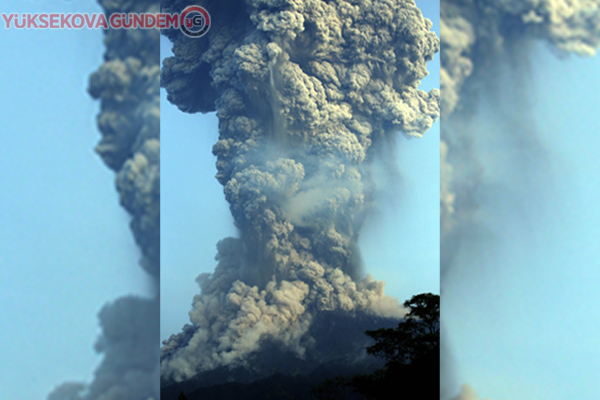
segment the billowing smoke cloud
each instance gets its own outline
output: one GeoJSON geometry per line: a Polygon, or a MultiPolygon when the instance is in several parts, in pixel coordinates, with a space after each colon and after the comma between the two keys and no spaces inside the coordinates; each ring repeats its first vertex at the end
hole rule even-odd
{"type": "MultiPolygon", "coordinates": [[[[456,282],[460,279],[447,279],[458,264],[468,262],[464,259],[457,260],[456,255],[467,241],[465,252],[474,251],[482,240],[477,225],[482,219],[478,215],[484,201],[496,197],[496,204],[514,201],[517,197],[520,202],[532,201],[535,191],[544,190],[543,184],[527,185],[528,175],[533,170],[539,179],[545,172],[545,156],[527,101],[527,84],[532,44],[537,41],[546,42],[560,56],[571,54],[591,57],[600,46],[600,3],[596,0],[492,0],[486,1],[464,0],[444,0],[441,9],[441,51],[442,127],[441,160],[442,292],[448,281],[456,282]],[[500,162],[486,160],[480,156],[481,143],[499,144],[494,153],[509,151],[500,162]],[[483,191],[491,186],[485,180],[497,173],[504,174],[505,184],[492,195],[483,191]],[[501,100],[507,92],[511,93],[508,102],[501,100]],[[510,191],[519,190],[519,194],[511,196],[510,191]],[[507,161],[519,166],[507,166],[507,161]]],[[[452,363],[446,353],[447,361],[442,360],[442,378],[451,379],[452,363]]],[[[466,388],[459,398],[477,398],[471,388],[466,388]]],[[[455,393],[443,393],[441,398],[450,399],[455,393]]],[[[463,269],[460,274],[470,274],[463,269]]]]}
{"type": "MultiPolygon", "coordinates": [[[[318,315],[365,315],[399,318],[403,312],[396,299],[384,295],[384,283],[363,276],[357,243],[360,228],[371,203],[374,187],[372,165],[393,136],[399,132],[419,138],[439,116],[440,90],[418,91],[419,81],[427,75],[426,64],[439,49],[439,40],[412,0],[370,1],[227,0],[218,2],[198,1],[211,13],[212,25],[206,37],[191,40],[175,30],[164,33],[173,41],[174,56],[165,60],[160,84],[168,90],[168,99],[186,112],[216,112],[220,120],[219,139],[212,150],[217,157],[217,178],[222,185],[241,238],[228,238],[219,242],[215,273],[198,277],[201,293],[194,297],[189,326],[164,342],[161,355],[161,373],[163,380],[183,381],[202,371],[224,366],[241,365],[266,342],[272,342],[304,358],[321,338],[313,329],[318,315]]],[[[163,12],[181,12],[190,2],[173,0],[162,2],[163,12]]]]}
{"type": "MultiPolygon", "coordinates": [[[[120,196],[120,204],[132,215],[131,228],[141,251],[141,265],[154,281],[153,298],[123,297],[103,307],[99,314],[102,331],[94,349],[105,356],[95,372],[95,380],[90,384],[69,383],[59,386],[47,400],[143,400],[159,398],[159,316],[158,283],[160,268],[160,176],[159,32],[155,30],[107,30],[104,39],[106,47],[104,63],[89,79],[89,92],[92,97],[101,101],[101,110],[96,122],[103,137],[95,149],[107,166],[116,172],[116,186],[120,196]]],[[[107,15],[117,12],[159,12],[159,3],[155,1],[99,0],[107,15]]]]}

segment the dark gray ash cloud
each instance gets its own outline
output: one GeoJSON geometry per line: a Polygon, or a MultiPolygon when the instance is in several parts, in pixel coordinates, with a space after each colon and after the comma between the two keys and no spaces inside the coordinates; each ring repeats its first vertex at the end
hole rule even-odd
{"type": "MultiPolygon", "coordinates": [[[[202,292],[194,297],[189,326],[163,343],[160,374],[164,380],[185,381],[199,372],[223,366],[240,366],[268,340],[305,358],[319,338],[317,333],[308,333],[318,314],[368,315],[399,318],[404,314],[397,300],[384,294],[384,282],[364,277],[357,242],[362,223],[371,206],[374,188],[373,164],[390,152],[379,151],[397,134],[420,138],[439,116],[440,90],[425,92],[417,88],[427,74],[426,65],[439,50],[439,40],[412,0],[366,1],[225,0],[193,2],[208,9],[213,19],[209,33],[200,39],[189,39],[176,30],[164,32],[172,40],[174,57],[165,59],[160,83],[168,91],[168,99],[184,112],[216,112],[219,119],[219,139],[212,149],[217,158],[217,178],[222,185],[241,238],[219,241],[216,270],[197,279],[202,292]]],[[[162,1],[164,12],[181,12],[190,2],[162,1]]]]}

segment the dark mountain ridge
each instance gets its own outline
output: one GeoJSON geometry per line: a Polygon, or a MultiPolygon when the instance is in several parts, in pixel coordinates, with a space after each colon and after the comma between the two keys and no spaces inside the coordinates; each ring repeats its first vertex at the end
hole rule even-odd
{"type": "Polygon", "coordinates": [[[222,367],[199,373],[192,378],[182,382],[174,382],[162,381],[161,386],[161,400],[177,400],[182,391],[188,400],[199,399],[210,400],[249,399],[271,399],[275,400],[294,399],[298,400],[311,399],[310,389],[329,379],[338,376],[348,377],[360,374],[369,374],[382,367],[383,361],[367,354],[365,348],[374,342],[364,334],[366,330],[396,327],[401,320],[370,316],[342,315],[338,312],[326,312],[319,315],[312,325],[308,336],[320,338],[307,348],[303,358],[271,341],[265,341],[258,352],[248,359],[244,365],[222,367]]]}

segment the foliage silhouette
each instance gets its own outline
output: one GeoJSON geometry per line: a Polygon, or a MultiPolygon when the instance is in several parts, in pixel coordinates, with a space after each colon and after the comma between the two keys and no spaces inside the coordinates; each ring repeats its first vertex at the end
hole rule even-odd
{"type": "Polygon", "coordinates": [[[367,353],[386,360],[384,367],[368,375],[359,375],[346,379],[340,377],[326,381],[312,390],[311,394],[318,400],[338,399],[388,399],[401,396],[399,391],[426,400],[439,400],[440,336],[440,296],[430,293],[425,293],[414,296],[403,304],[409,311],[402,322],[395,328],[380,329],[365,332],[376,342],[366,348],[367,353]],[[348,388],[353,388],[352,392],[348,392],[348,388]]]}

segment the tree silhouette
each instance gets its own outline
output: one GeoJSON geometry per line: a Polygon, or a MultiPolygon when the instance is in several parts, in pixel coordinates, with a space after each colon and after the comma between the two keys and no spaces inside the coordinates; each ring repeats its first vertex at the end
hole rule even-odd
{"type": "Polygon", "coordinates": [[[375,356],[385,358],[387,362],[386,367],[415,363],[439,353],[440,323],[440,296],[429,293],[412,296],[411,300],[404,301],[404,306],[410,309],[409,313],[405,316],[405,320],[400,323],[397,328],[380,329],[366,332],[366,334],[375,340],[375,344],[366,348],[367,352],[375,356]]]}
{"type": "Polygon", "coordinates": [[[398,390],[410,394],[415,393],[422,399],[439,400],[439,376],[440,360],[439,356],[440,342],[440,296],[429,293],[414,296],[403,304],[410,310],[397,328],[380,329],[366,332],[367,335],[374,339],[375,343],[367,348],[368,353],[386,360],[385,366],[371,375],[363,375],[355,376],[347,384],[352,387],[366,399],[387,399],[398,396],[398,390]]]}
{"type": "Polygon", "coordinates": [[[187,398],[182,391],[178,397],[178,400],[187,400],[187,398]]]}
{"type": "Polygon", "coordinates": [[[336,377],[328,379],[310,390],[312,397],[318,400],[360,400],[364,398],[352,387],[348,383],[349,379],[337,375],[336,377]]]}

